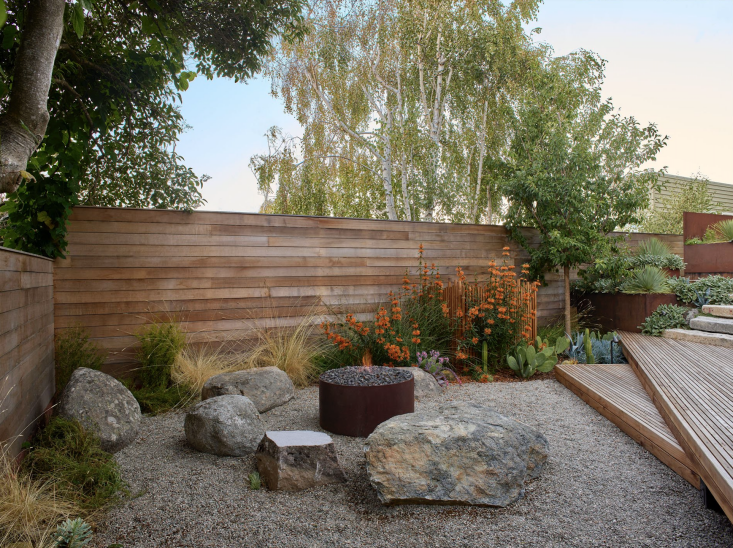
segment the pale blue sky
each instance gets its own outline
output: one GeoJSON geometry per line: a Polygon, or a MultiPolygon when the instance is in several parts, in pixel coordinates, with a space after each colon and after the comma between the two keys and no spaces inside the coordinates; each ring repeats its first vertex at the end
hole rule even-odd
{"type": "MultiPolygon", "coordinates": [[[[667,166],[670,173],[688,176],[700,172],[715,181],[733,183],[733,0],[546,0],[540,9],[538,20],[529,26],[543,28],[539,39],[552,45],[559,56],[582,47],[594,51],[608,61],[604,92],[625,115],[634,115],[641,123],[656,122],[661,132],[670,136],[669,144],[658,157],[657,167],[667,166]]],[[[209,203],[203,209],[225,211],[257,211],[263,199],[257,192],[255,179],[248,167],[250,156],[266,151],[265,133],[273,124],[281,127],[289,134],[299,134],[299,127],[295,119],[283,112],[282,103],[269,95],[269,82],[256,78],[245,84],[222,79],[207,80],[199,76],[183,95],[182,113],[192,129],[183,135],[177,149],[196,172],[213,176],[202,192],[209,203]]]]}

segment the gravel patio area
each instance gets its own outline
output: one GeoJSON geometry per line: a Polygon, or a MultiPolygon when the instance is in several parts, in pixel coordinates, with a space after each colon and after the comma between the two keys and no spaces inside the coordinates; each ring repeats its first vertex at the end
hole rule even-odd
{"type": "MultiPolygon", "coordinates": [[[[199,453],[187,447],[183,429],[184,414],[179,412],[145,419],[137,441],[116,455],[135,498],[112,510],[100,525],[93,545],[102,548],[118,542],[125,548],[184,547],[393,547],[586,547],[590,546],[635,547],[733,547],[733,527],[724,515],[704,509],[697,491],[590,407],[553,379],[520,383],[471,384],[451,387],[444,395],[416,404],[416,409],[429,409],[446,400],[470,400],[492,407],[543,432],[550,443],[550,458],[541,477],[527,486],[526,497],[506,509],[433,506],[382,507],[369,483],[364,466],[363,440],[333,436],[348,482],[297,493],[281,493],[249,490],[248,474],[254,470],[254,458],[227,458],[199,453]]],[[[318,430],[318,389],[297,390],[292,402],[261,415],[268,430],[318,430]]]]}

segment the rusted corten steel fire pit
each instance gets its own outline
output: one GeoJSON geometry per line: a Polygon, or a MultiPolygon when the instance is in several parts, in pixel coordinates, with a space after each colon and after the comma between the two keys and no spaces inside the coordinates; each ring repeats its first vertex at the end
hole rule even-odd
{"type": "Polygon", "coordinates": [[[369,367],[346,367],[325,372],[319,378],[319,404],[320,426],[331,433],[356,437],[365,437],[372,433],[378,425],[394,416],[414,412],[414,381],[412,373],[406,370],[379,366],[369,367]]]}

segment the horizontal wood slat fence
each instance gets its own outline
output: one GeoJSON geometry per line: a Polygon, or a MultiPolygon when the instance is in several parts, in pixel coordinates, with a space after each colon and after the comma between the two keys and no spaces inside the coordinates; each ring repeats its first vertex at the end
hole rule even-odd
{"type": "Polygon", "coordinates": [[[22,443],[33,434],[33,425],[43,414],[51,400],[55,391],[53,343],[54,326],[53,289],[53,262],[45,258],[0,247],[0,443],[8,443],[7,449],[13,456],[19,452],[22,443]]]}
{"type": "MultiPolygon", "coordinates": [[[[56,260],[54,281],[56,332],[78,324],[88,329],[93,339],[110,352],[110,363],[130,361],[135,343],[134,333],[147,321],[174,316],[181,320],[192,342],[226,341],[246,337],[255,322],[261,325],[294,325],[307,313],[352,312],[368,319],[390,291],[399,289],[406,267],[416,276],[418,245],[424,244],[426,262],[435,263],[445,281],[456,280],[455,267],[461,266],[469,280],[485,271],[492,260],[501,263],[503,246],[511,247],[508,264],[520,265],[528,257],[514,242],[509,242],[503,226],[470,225],[257,214],[77,207],[70,218],[68,258],[56,260]]],[[[537,296],[537,318],[541,326],[562,311],[563,289],[560,275],[550,274],[537,296]]],[[[662,237],[675,246],[682,253],[682,237],[662,237]]],[[[649,235],[631,235],[631,246],[649,235]]],[[[531,240],[538,242],[537,236],[527,232],[531,240]]]]}

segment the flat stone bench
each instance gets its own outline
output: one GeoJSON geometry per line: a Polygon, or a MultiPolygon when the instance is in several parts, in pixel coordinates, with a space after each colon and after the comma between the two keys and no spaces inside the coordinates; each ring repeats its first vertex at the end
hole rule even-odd
{"type": "Polygon", "coordinates": [[[340,466],[332,439],[326,433],[311,431],[267,431],[256,451],[257,468],[268,489],[275,490],[295,491],[322,485],[345,482],[346,478],[340,466]]]}

